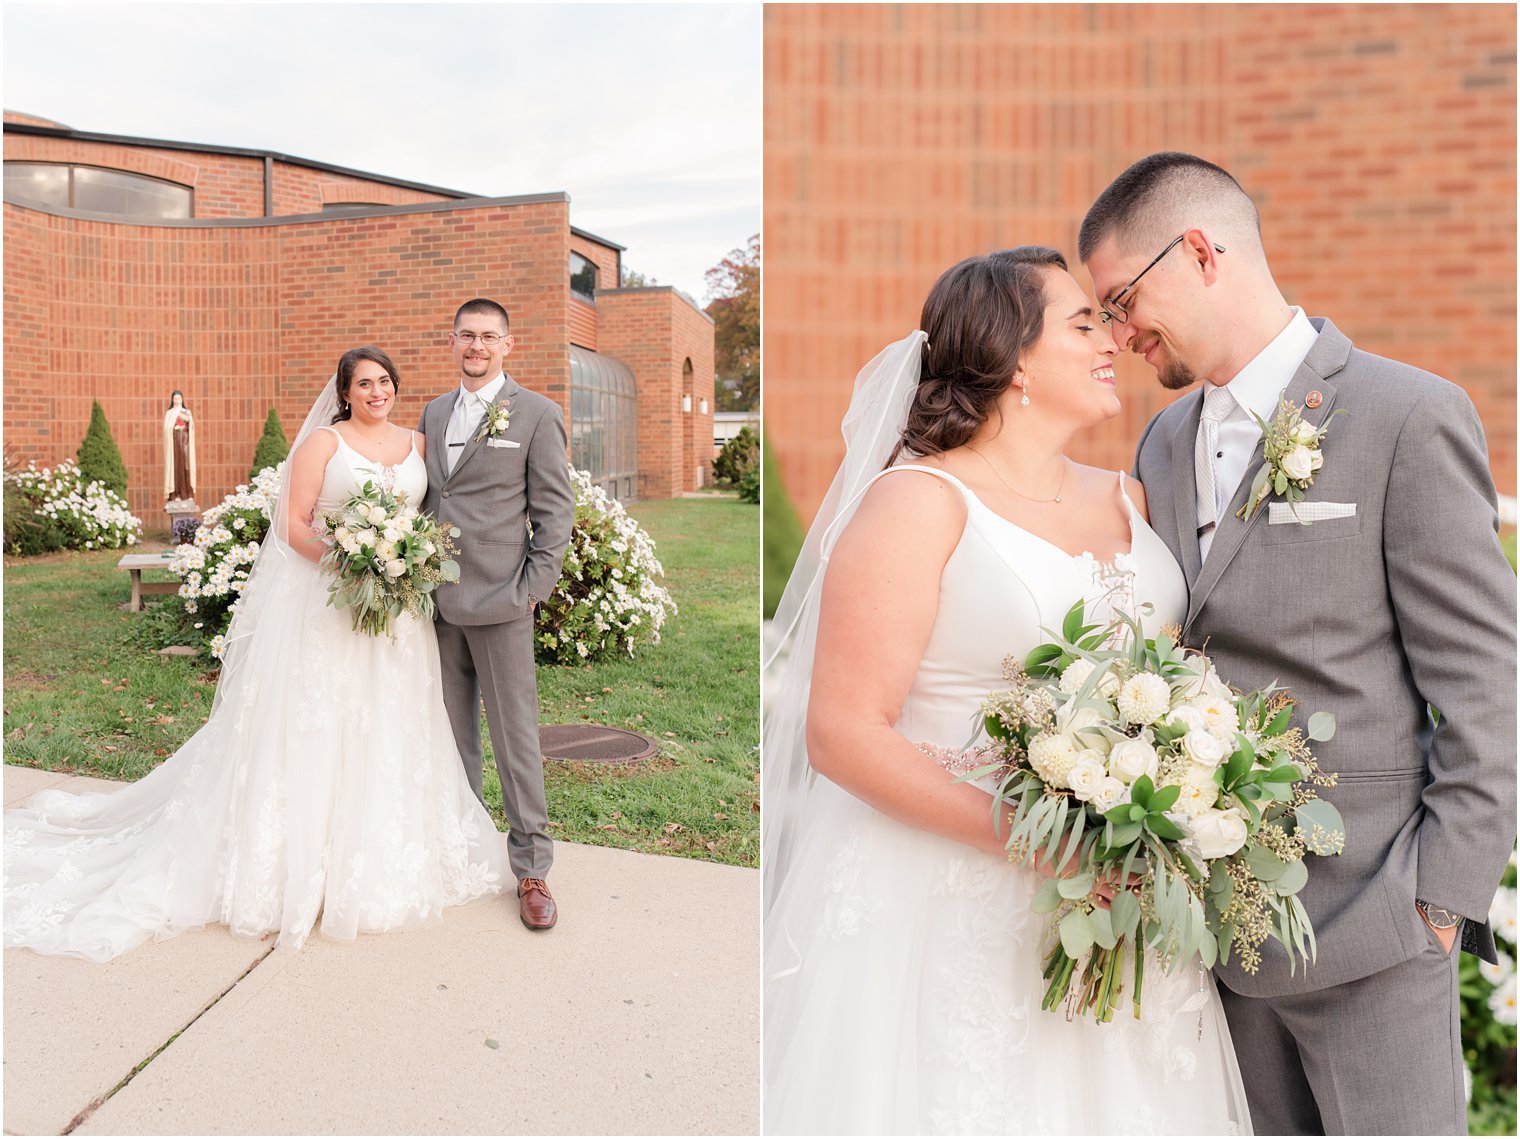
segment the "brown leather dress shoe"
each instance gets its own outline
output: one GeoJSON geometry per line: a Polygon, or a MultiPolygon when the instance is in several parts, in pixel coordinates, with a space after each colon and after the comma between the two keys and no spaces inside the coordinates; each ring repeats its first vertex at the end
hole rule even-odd
{"type": "Polygon", "coordinates": [[[557,906],[544,880],[531,878],[519,880],[517,889],[521,920],[526,927],[533,930],[547,930],[555,925],[557,918],[557,906]]]}

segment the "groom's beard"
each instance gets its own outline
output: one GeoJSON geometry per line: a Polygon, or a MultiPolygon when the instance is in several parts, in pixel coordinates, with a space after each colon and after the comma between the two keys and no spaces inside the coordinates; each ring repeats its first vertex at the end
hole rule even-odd
{"type": "Polygon", "coordinates": [[[489,369],[490,359],[471,359],[467,358],[462,361],[461,366],[463,372],[472,378],[479,378],[485,375],[489,369]]]}
{"type": "MultiPolygon", "coordinates": [[[[1165,391],[1178,391],[1188,388],[1198,380],[1197,374],[1189,365],[1172,355],[1165,344],[1160,343],[1163,359],[1161,367],[1156,369],[1158,381],[1165,391]]],[[[1143,357],[1144,350],[1138,341],[1130,349],[1143,357]]]]}

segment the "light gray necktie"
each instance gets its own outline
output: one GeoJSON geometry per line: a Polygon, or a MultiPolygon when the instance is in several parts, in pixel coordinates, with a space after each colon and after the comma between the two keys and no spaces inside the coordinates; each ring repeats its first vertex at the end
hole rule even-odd
{"type": "Polygon", "coordinates": [[[471,401],[479,402],[479,396],[474,393],[462,392],[456,404],[446,436],[446,470],[451,475],[468,442],[471,401]]]}
{"type": "Polygon", "coordinates": [[[1196,512],[1201,555],[1206,557],[1219,517],[1219,507],[1216,484],[1216,460],[1219,424],[1228,416],[1235,406],[1234,398],[1226,388],[1206,382],[1203,406],[1195,445],[1195,474],[1197,493],[1197,508],[1196,512]]]}

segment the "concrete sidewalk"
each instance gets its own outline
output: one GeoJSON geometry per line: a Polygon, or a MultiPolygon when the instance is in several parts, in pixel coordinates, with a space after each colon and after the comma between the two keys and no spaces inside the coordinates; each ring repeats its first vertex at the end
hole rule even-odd
{"type": "MultiPolygon", "coordinates": [[[[213,928],[145,945],[106,965],[9,949],[4,955],[4,1131],[10,1134],[232,1134],[757,1134],[759,1124],[758,871],[560,842],[551,882],[563,913],[555,930],[534,934],[521,927],[514,898],[494,898],[447,911],[442,923],[343,943],[313,938],[295,954],[213,928]]],[[[109,789],[105,781],[5,766],[5,807],[17,806],[43,788],[109,789]]]]}

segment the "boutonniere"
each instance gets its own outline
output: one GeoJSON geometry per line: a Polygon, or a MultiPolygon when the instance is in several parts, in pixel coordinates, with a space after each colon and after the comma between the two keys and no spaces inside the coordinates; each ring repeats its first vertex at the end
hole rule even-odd
{"type": "MultiPolygon", "coordinates": [[[[1264,461],[1254,476],[1248,500],[1236,516],[1248,521],[1265,499],[1273,494],[1283,496],[1291,505],[1300,502],[1323,464],[1322,443],[1332,419],[1344,409],[1336,410],[1318,427],[1303,420],[1298,406],[1284,398],[1276,414],[1269,423],[1252,413],[1263,433],[1264,461]]],[[[1309,521],[1300,519],[1301,525],[1311,525],[1309,521]]]]}
{"type": "Polygon", "coordinates": [[[499,437],[508,429],[510,422],[509,401],[487,403],[484,417],[477,433],[474,437],[476,441],[499,437]]]}

